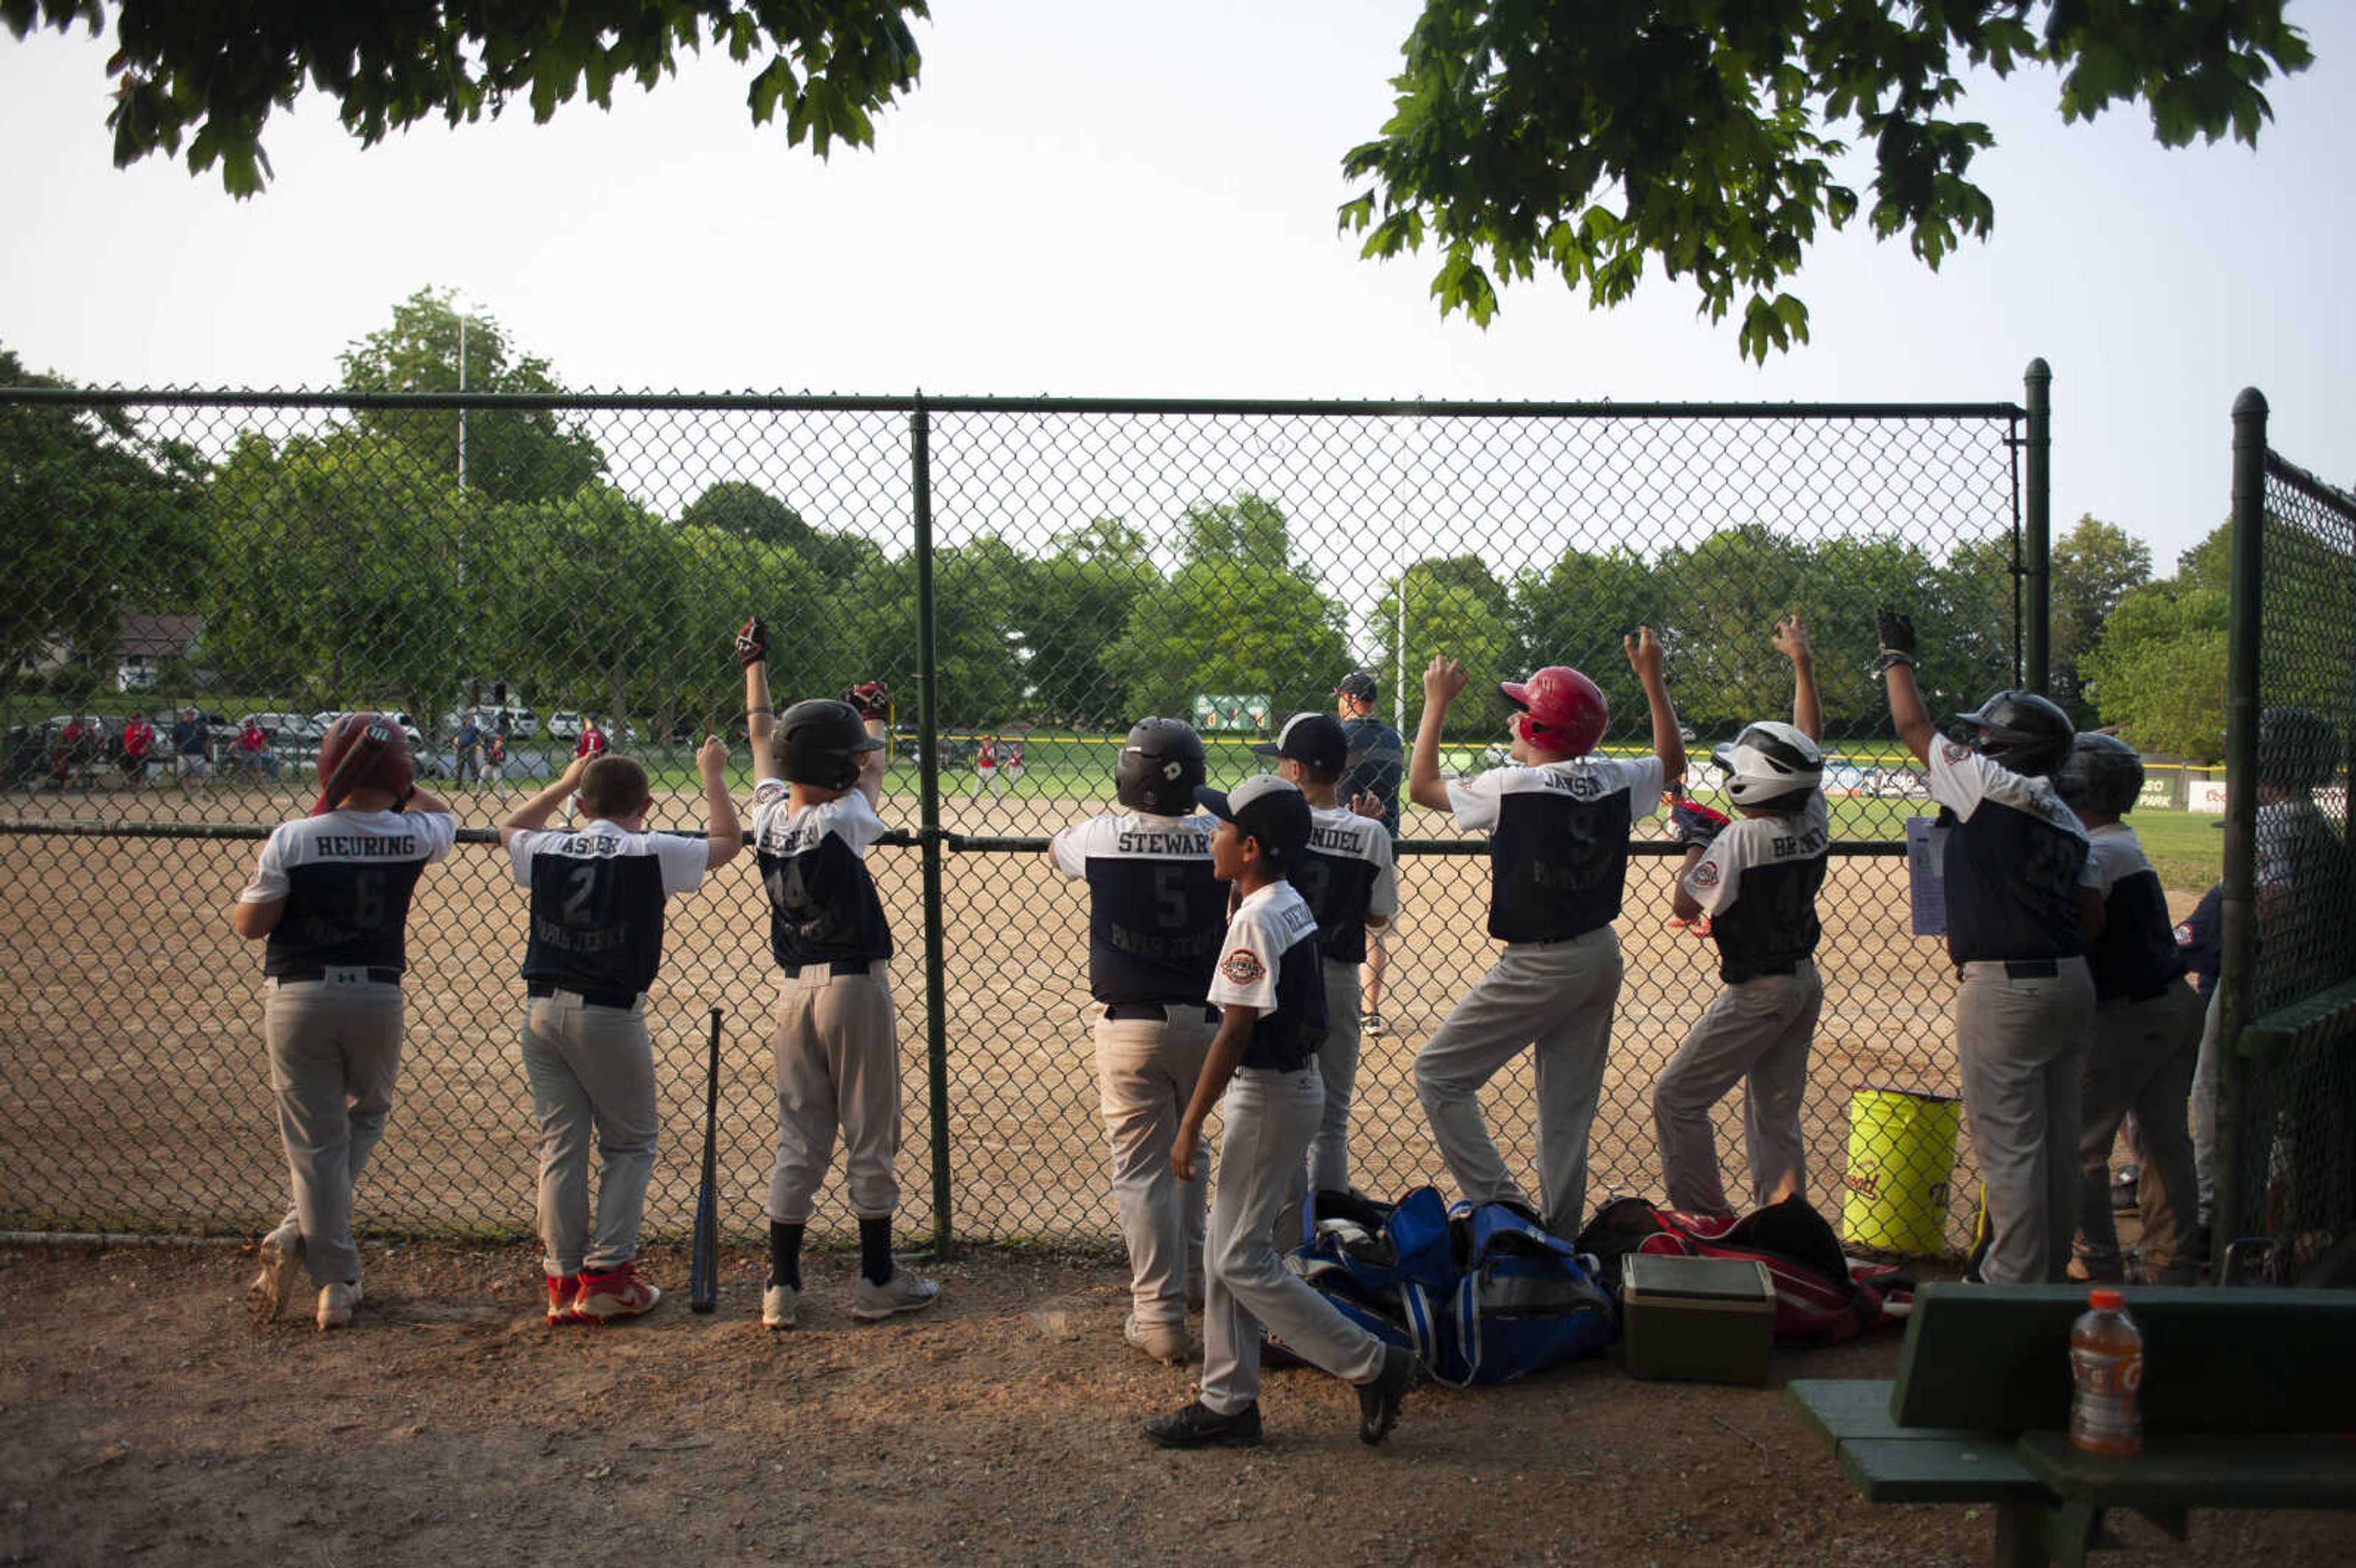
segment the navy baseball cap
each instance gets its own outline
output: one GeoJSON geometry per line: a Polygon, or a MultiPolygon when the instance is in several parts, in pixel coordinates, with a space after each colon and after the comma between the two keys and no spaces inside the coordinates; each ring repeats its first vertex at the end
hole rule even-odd
{"type": "Polygon", "coordinates": [[[1228,793],[1198,784],[1194,791],[1196,802],[1214,816],[1233,824],[1280,857],[1299,852],[1308,844],[1312,826],[1312,811],[1304,795],[1293,783],[1272,774],[1256,774],[1228,793]]]}
{"type": "Polygon", "coordinates": [[[1369,671],[1358,670],[1345,677],[1333,689],[1334,695],[1344,695],[1363,700],[1374,700],[1378,689],[1375,677],[1369,671]]]}
{"type": "Polygon", "coordinates": [[[1292,715],[1284,724],[1276,741],[1253,743],[1249,749],[1258,755],[1301,761],[1310,767],[1338,772],[1347,766],[1348,741],[1338,720],[1323,713],[1302,712],[1292,715]]]}

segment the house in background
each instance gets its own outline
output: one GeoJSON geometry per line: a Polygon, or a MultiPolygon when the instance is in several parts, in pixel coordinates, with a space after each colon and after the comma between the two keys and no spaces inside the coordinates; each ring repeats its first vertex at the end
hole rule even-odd
{"type": "Polygon", "coordinates": [[[193,615],[129,613],[123,617],[121,651],[116,679],[117,691],[127,692],[152,689],[156,683],[158,668],[164,660],[186,658],[192,653],[203,631],[203,617],[193,615]]]}

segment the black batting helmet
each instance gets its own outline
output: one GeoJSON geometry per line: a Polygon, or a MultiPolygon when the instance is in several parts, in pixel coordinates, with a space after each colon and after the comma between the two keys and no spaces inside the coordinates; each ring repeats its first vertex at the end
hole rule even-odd
{"type": "Polygon", "coordinates": [[[1959,724],[1977,730],[1976,749],[2011,772],[2031,777],[2050,776],[2069,755],[2075,737],[2074,726],[2064,710],[2044,696],[2024,690],[2006,689],[1992,695],[1976,711],[1954,715],[1959,724]]]}
{"type": "Polygon", "coordinates": [[[849,789],[858,781],[861,754],[884,748],[884,741],[870,733],[859,712],[850,704],[839,699],[807,699],[789,706],[779,719],[776,741],[779,767],[787,782],[836,790],[849,789]]]}
{"type": "Polygon", "coordinates": [[[2266,707],[2260,714],[2257,761],[2260,784],[2292,789],[2312,788],[2330,780],[2340,761],[2340,746],[2331,722],[2309,709],[2294,705],[2266,707]]]}
{"type": "Polygon", "coordinates": [[[1130,809],[1173,816],[1186,815],[1194,805],[1194,789],[1206,777],[1205,754],[1201,740],[1190,723],[1176,719],[1151,717],[1140,721],[1128,735],[1116,765],[1116,799],[1130,809]]]}
{"type": "Polygon", "coordinates": [[[2052,777],[2056,792],[2073,811],[2091,812],[2114,818],[2125,816],[2137,801],[2145,780],[2145,769],[2136,750],[2113,735],[2083,731],[2076,735],[2070,753],[2052,777]]]}

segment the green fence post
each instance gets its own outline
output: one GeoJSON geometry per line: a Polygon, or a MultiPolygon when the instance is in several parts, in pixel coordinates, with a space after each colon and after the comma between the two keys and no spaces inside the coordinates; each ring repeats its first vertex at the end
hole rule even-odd
{"type": "Polygon", "coordinates": [[[2267,404],[2256,389],[2244,389],[2233,401],[2231,570],[2223,885],[2221,902],[2221,959],[2219,1051],[2214,1121],[2216,1130],[2211,1236],[2211,1278],[2222,1282],[2223,1250],[2244,1226],[2242,1156],[2248,1077],[2237,1047],[2253,1011],[2255,953],[2254,860],[2257,733],[2261,677],[2264,533],[2267,404]]]}
{"type": "Polygon", "coordinates": [[[2049,691],[2051,591],[2051,497],[2050,482],[2051,371],[2046,361],[2040,357],[2031,360],[2025,372],[2027,411],[2023,578],[2020,586],[2022,596],[2022,680],[2027,689],[2042,694],[2049,691]]]}
{"type": "Polygon", "coordinates": [[[925,977],[926,1046],[936,1257],[948,1257],[953,1247],[945,1012],[946,934],[942,916],[942,833],[940,828],[937,744],[937,675],[935,641],[935,583],[929,483],[929,421],[923,397],[918,391],[909,420],[917,623],[921,869],[925,911],[925,977]]]}

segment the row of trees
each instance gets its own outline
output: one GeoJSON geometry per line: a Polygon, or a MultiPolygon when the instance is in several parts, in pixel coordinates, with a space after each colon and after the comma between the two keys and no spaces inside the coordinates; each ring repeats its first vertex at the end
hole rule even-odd
{"type": "MultiPolygon", "coordinates": [[[[65,648],[100,679],[127,611],[197,612],[207,627],[198,659],[220,688],[292,709],[394,702],[426,724],[503,677],[544,709],[571,705],[626,719],[702,722],[734,705],[722,656],[731,627],[750,610],[772,622],[780,691],[827,692],[877,675],[911,690],[917,661],[916,560],[853,530],[821,528],[759,485],[722,479],[669,519],[610,482],[606,455],[586,430],[549,411],[361,407],[338,426],[273,438],[249,430],[212,463],[122,416],[16,404],[0,412],[8,480],[0,496],[0,684],[65,648]]],[[[1707,734],[1784,709],[1790,678],[1767,634],[1783,613],[1807,618],[1835,732],[1876,733],[1887,721],[1871,665],[1875,606],[1906,604],[1923,628],[1923,680],[1934,702],[1966,707],[2013,677],[2016,566],[2009,536],[1964,539],[1935,557],[1916,542],[1870,535],[1809,541],[1749,524],[1656,550],[1573,548],[1509,576],[1475,553],[1428,558],[1386,571],[1364,622],[1321,581],[1279,499],[1248,492],[1192,507],[1161,538],[1116,517],[1092,517],[1041,542],[980,530],[934,553],[935,643],[944,724],[999,727],[1023,721],[1115,727],[1143,712],[1187,712],[1201,693],[1266,694],[1278,712],[1325,706],[1337,676],[1362,661],[1391,689],[1403,656],[1410,694],[1431,655],[1461,657],[1484,682],[1555,662],[1587,669],[1612,699],[1621,735],[1639,734],[1644,714],[1619,639],[1646,623],[1668,643],[1681,712],[1707,734]]],[[[2203,755],[2222,733],[2222,549],[2193,553],[2179,581],[2150,583],[2148,551],[2114,527],[2085,517],[2054,549],[2053,687],[2083,723],[2125,720],[2140,743],[2203,755]]],[[[547,362],[516,351],[488,316],[459,316],[447,295],[422,290],[341,359],[349,392],[562,391],[547,362]]],[[[1458,709],[1465,733],[1494,732],[1505,713],[1494,695],[1458,709]]],[[[0,357],[0,381],[31,381],[12,357],[0,357]]]]}

